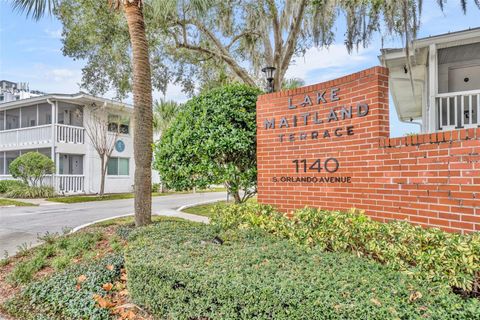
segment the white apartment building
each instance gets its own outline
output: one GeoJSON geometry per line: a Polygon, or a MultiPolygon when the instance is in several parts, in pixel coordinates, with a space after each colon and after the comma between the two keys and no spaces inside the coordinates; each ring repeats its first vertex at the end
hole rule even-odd
{"type": "Polygon", "coordinates": [[[477,128],[480,124],[480,28],[461,31],[413,40],[409,54],[409,63],[406,62],[406,49],[383,49],[380,59],[383,65],[389,69],[389,87],[400,120],[406,122],[418,121],[422,125],[421,132],[427,133],[465,128],[477,128]]]}
{"type": "Polygon", "coordinates": [[[85,128],[85,124],[90,118],[94,109],[99,107],[106,108],[108,116],[108,131],[118,131],[118,136],[112,156],[109,162],[105,184],[105,193],[129,192],[133,190],[134,175],[132,113],[133,109],[130,105],[81,93],[71,95],[65,94],[49,94],[22,100],[13,101],[0,104],[0,179],[11,179],[9,172],[9,164],[17,157],[24,153],[31,151],[37,151],[50,157],[55,161],[56,171],[54,175],[46,179],[45,183],[51,184],[59,194],[70,194],[79,193],[94,194],[99,192],[100,180],[100,159],[90,140],[85,128]]]}
{"type": "Polygon", "coordinates": [[[6,80],[0,80],[0,103],[8,102],[40,96],[46,93],[36,90],[30,90],[28,83],[22,82],[18,83],[6,80]]]}

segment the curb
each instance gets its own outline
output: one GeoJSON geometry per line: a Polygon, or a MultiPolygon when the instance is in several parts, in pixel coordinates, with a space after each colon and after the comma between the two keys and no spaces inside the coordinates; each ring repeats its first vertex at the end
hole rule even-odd
{"type": "Polygon", "coordinates": [[[207,200],[209,201],[205,201],[193,204],[185,205],[180,207],[175,211],[183,212],[183,210],[188,208],[197,206],[205,204],[216,203],[216,202],[225,201],[223,200],[207,200]]]}
{"type": "MultiPolygon", "coordinates": [[[[80,230],[92,225],[102,222],[115,219],[134,215],[134,213],[129,213],[131,214],[127,214],[115,216],[107,218],[101,219],[84,224],[83,224],[72,229],[68,234],[72,234],[80,230]]],[[[182,206],[176,209],[177,212],[181,212],[181,213],[199,217],[203,217],[194,214],[186,213],[181,210],[183,210],[187,208],[205,204],[213,203],[218,202],[223,200],[207,200],[209,201],[205,201],[187,205],[182,206]]],[[[152,213],[152,215],[160,216],[164,216],[164,215],[156,213],[152,213]]]]}
{"type": "MultiPolygon", "coordinates": [[[[72,234],[78,231],[94,224],[110,220],[134,215],[134,213],[129,213],[131,214],[127,214],[115,216],[107,218],[101,219],[78,226],[73,228],[68,234],[72,234]]],[[[152,214],[155,215],[157,214],[152,214]]]]}

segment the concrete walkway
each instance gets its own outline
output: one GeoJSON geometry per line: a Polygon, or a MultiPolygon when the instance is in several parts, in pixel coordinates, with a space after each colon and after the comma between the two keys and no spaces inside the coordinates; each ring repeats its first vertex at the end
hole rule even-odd
{"type": "MultiPolygon", "coordinates": [[[[6,251],[11,255],[16,253],[18,246],[25,244],[29,246],[38,243],[37,235],[42,235],[47,232],[54,233],[60,233],[65,229],[72,229],[98,220],[133,214],[133,199],[119,200],[101,201],[70,204],[61,204],[32,207],[22,207],[0,208],[0,254],[6,251]]],[[[152,212],[157,215],[178,217],[200,222],[208,222],[208,218],[176,211],[181,207],[196,204],[226,200],[226,192],[212,193],[181,194],[153,197],[152,202],[153,207],[152,212]]]]}

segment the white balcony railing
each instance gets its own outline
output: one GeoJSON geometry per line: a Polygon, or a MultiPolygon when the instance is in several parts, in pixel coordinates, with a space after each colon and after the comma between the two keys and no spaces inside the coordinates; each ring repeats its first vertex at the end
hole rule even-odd
{"type": "MultiPolygon", "coordinates": [[[[24,147],[42,144],[50,144],[52,141],[52,126],[49,124],[45,125],[0,131],[0,148],[9,148],[24,147]]],[[[55,124],[56,130],[57,142],[66,143],[81,144],[85,144],[85,129],[81,127],[72,126],[60,124],[55,124]]]]}
{"type": "Polygon", "coordinates": [[[80,144],[84,144],[85,130],[83,127],[72,126],[66,125],[58,124],[56,125],[57,129],[57,142],[69,143],[80,144]]]}
{"type": "Polygon", "coordinates": [[[52,139],[52,134],[51,125],[44,125],[32,127],[15,129],[0,131],[0,148],[28,146],[37,144],[50,143],[52,139]]]}
{"type": "MultiPolygon", "coordinates": [[[[71,194],[78,193],[85,193],[84,184],[85,179],[84,175],[49,175],[44,178],[41,185],[48,186],[53,186],[56,192],[60,194],[67,193],[71,194]]],[[[0,180],[10,180],[15,179],[10,175],[0,175],[0,180]]]]}
{"type": "Polygon", "coordinates": [[[467,128],[478,127],[480,123],[480,90],[471,90],[473,91],[454,92],[438,94],[436,97],[436,104],[437,108],[436,112],[437,126],[439,130],[452,130],[462,128],[467,128]]]}
{"type": "Polygon", "coordinates": [[[55,181],[55,188],[56,192],[61,193],[82,193],[85,191],[84,186],[84,175],[55,175],[54,179],[55,181]]]}

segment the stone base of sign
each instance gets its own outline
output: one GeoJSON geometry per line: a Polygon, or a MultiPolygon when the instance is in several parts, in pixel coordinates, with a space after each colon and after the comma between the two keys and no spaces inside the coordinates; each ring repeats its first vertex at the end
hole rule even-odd
{"type": "Polygon", "coordinates": [[[308,206],[334,210],[345,210],[353,207],[365,210],[368,215],[379,221],[404,220],[424,226],[435,227],[454,232],[467,232],[480,231],[480,128],[417,135],[389,139],[388,73],[385,68],[375,67],[328,82],[287,91],[268,94],[259,97],[257,106],[258,202],[271,204],[285,212],[308,206]]]}

